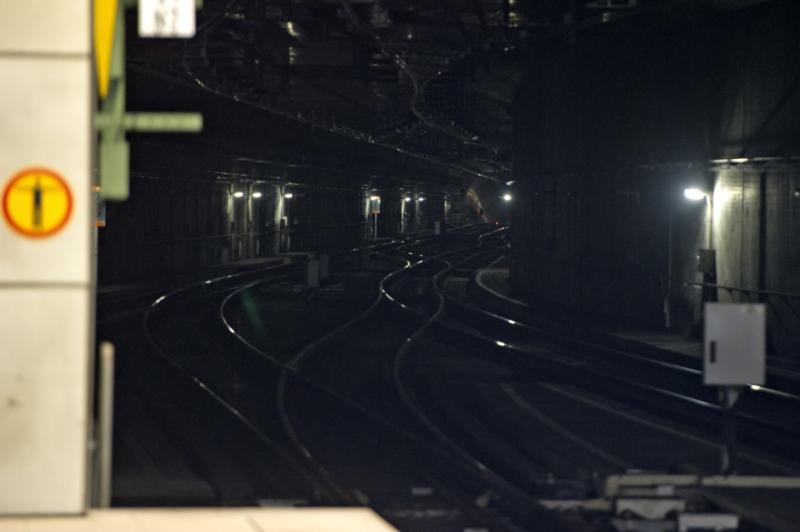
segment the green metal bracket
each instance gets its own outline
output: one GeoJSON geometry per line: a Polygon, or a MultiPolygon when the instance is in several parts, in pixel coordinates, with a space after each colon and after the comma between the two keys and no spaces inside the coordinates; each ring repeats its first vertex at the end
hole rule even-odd
{"type": "MultiPolygon", "coordinates": [[[[136,0],[124,0],[118,10],[115,25],[113,50],[110,70],[108,95],[101,103],[100,110],[95,117],[95,125],[100,135],[98,155],[99,161],[99,173],[100,197],[105,200],[124,201],[129,197],[129,145],[125,137],[127,131],[174,133],[195,133],[201,131],[203,126],[203,116],[198,113],[163,113],[151,112],[129,113],[125,111],[126,88],[124,7],[136,6],[136,0]]],[[[195,3],[202,5],[202,1],[195,3]]]]}
{"type": "Polygon", "coordinates": [[[201,114],[191,112],[183,113],[139,112],[137,113],[124,113],[121,120],[117,117],[113,117],[106,114],[98,114],[95,120],[96,127],[102,131],[108,128],[121,127],[127,131],[150,132],[181,132],[194,133],[202,131],[203,123],[201,114]]]}

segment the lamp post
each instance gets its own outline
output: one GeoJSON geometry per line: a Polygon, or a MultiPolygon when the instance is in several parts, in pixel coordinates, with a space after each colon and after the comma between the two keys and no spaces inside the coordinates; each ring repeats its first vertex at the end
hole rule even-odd
{"type": "Polygon", "coordinates": [[[673,277],[673,195],[672,179],[670,176],[668,199],[668,218],[667,269],[667,286],[662,305],[662,309],[664,316],[664,325],[667,330],[672,328],[670,298],[672,293],[673,277]]]}
{"type": "Polygon", "coordinates": [[[712,197],[711,193],[705,191],[699,188],[693,187],[684,189],[684,194],[685,198],[691,201],[698,201],[705,200],[707,209],[706,217],[707,223],[707,233],[706,237],[708,250],[713,250],[713,210],[712,197]]]}
{"type": "Polygon", "coordinates": [[[381,199],[380,196],[374,194],[369,197],[370,214],[373,216],[373,224],[372,239],[378,239],[378,215],[380,212],[380,203],[381,199]]]}
{"type": "Polygon", "coordinates": [[[703,277],[702,281],[703,285],[700,306],[700,316],[702,316],[702,307],[704,303],[709,301],[713,302],[717,301],[716,287],[708,286],[716,283],[716,255],[714,247],[713,222],[713,196],[711,192],[695,187],[684,189],[684,196],[691,201],[698,201],[705,200],[706,204],[706,221],[707,225],[706,234],[706,248],[698,250],[698,270],[702,273],[703,277]]]}

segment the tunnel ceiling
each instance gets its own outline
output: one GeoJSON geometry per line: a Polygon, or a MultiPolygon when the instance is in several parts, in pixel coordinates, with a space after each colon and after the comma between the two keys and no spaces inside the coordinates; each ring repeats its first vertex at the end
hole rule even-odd
{"type": "Polygon", "coordinates": [[[232,160],[243,172],[281,175],[303,180],[310,175],[345,178],[355,175],[403,180],[428,179],[456,183],[481,177],[502,181],[509,178],[511,161],[512,95],[527,57],[540,40],[565,35],[600,24],[608,24],[655,9],[740,8],[756,2],[741,0],[709,0],[702,2],[611,0],[580,1],[572,0],[283,0],[205,0],[197,22],[197,35],[189,41],[135,38],[135,13],[128,15],[128,67],[131,90],[129,106],[133,109],[157,108],[199,110],[205,114],[206,130],[200,138],[170,137],[140,137],[133,142],[135,171],[159,170],[153,161],[166,159],[144,155],[167,145],[179,152],[193,148],[202,167],[230,171],[232,160]]]}

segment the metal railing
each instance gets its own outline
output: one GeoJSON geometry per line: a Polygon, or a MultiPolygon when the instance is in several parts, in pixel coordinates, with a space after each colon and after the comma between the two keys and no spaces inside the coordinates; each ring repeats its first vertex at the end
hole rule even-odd
{"type": "Polygon", "coordinates": [[[208,266],[223,264],[242,259],[266,257],[285,252],[333,252],[339,249],[349,249],[367,241],[367,232],[371,227],[366,221],[324,225],[299,224],[281,228],[274,227],[264,231],[247,231],[165,238],[158,235],[114,233],[100,240],[100,247],[109,251],[101,255],[101,264],[106,265],[106,269],[124,278],[139,276],[148,277],[165,272],[177,273],[197,265],[208,266]],[[102,259],[118,255],[114,250],[126,247],[125,263],[106,264],[102,259]]]}
{"type": "Polygon", "coordinates": [[[701,290],[712,290],[716,297],[712,296],[712,300],[727,301],[722,295],[726,295],[729,302],[762,303],[767,307],[767,318],[768,337],[775,352],[784,356],[800,356],[800,294],[795,294],[779,291],[754,289],[711,283],[684,281],[675,280],[672,286],[701,290]]]}

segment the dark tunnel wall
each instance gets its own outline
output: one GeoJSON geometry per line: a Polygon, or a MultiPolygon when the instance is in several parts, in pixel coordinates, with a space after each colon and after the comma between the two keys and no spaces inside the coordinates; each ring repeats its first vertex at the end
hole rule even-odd
{"type": "Polygon", "coordinates": [[[464,211],[450,207],[452,197],[460,192],[442,186],[383,184],[381,188],[362,185],[354,178],[351,185],[330,183],[323,178],[313,183],[300,183],[266,179],[266,174],[251,173],[239,168],[223,178],[202,177],[201,171],[195,179],[177,177],[175,172],[137,174],[131,179],[131,198],[123,203],[112,203],[107,206],[106,226],[98,230],[98,272],[100,285],[146,281],[173,282],[177,275],[247,259],[266,257],[282,253],[337,253],[363,244],[376,236],[370,197],[381,196],[380,213],[377,217],[379,239],[407,232],[430,229],[436,220],[452,225],[465,224],[464,211]]]}
{"type": "Polygon", "coordinates": [[[162,279],[169,282],[175,275],[242,260],[269,256],[284,252],[338,252],[361,244],[368,236],[368,225],[363,212],[364,193],[358,188],[289,185],[248,178],[224,181],[179,179],[168,176],[132,179],[131,199],[124,203],[108,205],[107,226],[99,230],[98,272],[100,284],[162,279]],[[292,198],[283,197],[290,191],[292,198]]]}
{"type": "MultiPolygon", "coordinates": [[[[712,192],[713,247],[717,250],[717,282],[724,285],[800,293],[800,177],[796,155],[800,154],[797,118],[800,114],[800,10],[795,2],[773,2],[740,11],[648,15],[578,33],[574,42],[554,41],[534,45],[526,75],[515,98],[514,186],[512,280],[532,301],[544,300],[630,324],[662,327],[668,275],[679,281],[700,281],[695,258],[697,248],[706,247],[708,208],[703,202],[689,203],[681,193],[686,186],[701,185],[712,192]]],[[[686,328],[696,319],[700,290],[672,287],[669,299],[674,328],[686,328]]],[[[719,291],[720,300],[731,299],[727,292],[719,291]]]]}
{"type": "Polygon", "coordinates": [[[127,202],[107,204],[107,226],[98,230],[98,274],[101,285],[159,279],[169,280],[181,273],[221,264],[285,252],[334,252],[354,247],[375,236],[367,198],[376,194],[383,198],[378,230],[378,237],[430,228],[436,220],[457,224],[464,222],[461,210],[445,208],[464,177],[450,166],[350,138],[191,87],[143,75],[134,69],[130,78],[129,109],[160,109],[198,111],[204,116],[204,130],[196,135],[129,134],[131,146],[131,194],[127,202]],[[400,205],[406,194],[415,197],[411,206],[400,205]],[[285,192],[293,193],[293,199],[280,199],[285,192]],[[251,196],[256,190],[263,195],[258,199],[251,196]],[[232,195],[238,191],[244,194],[240,199],[232,195]],[[416,197],[426,197],[418,206],[416,197]]]}

